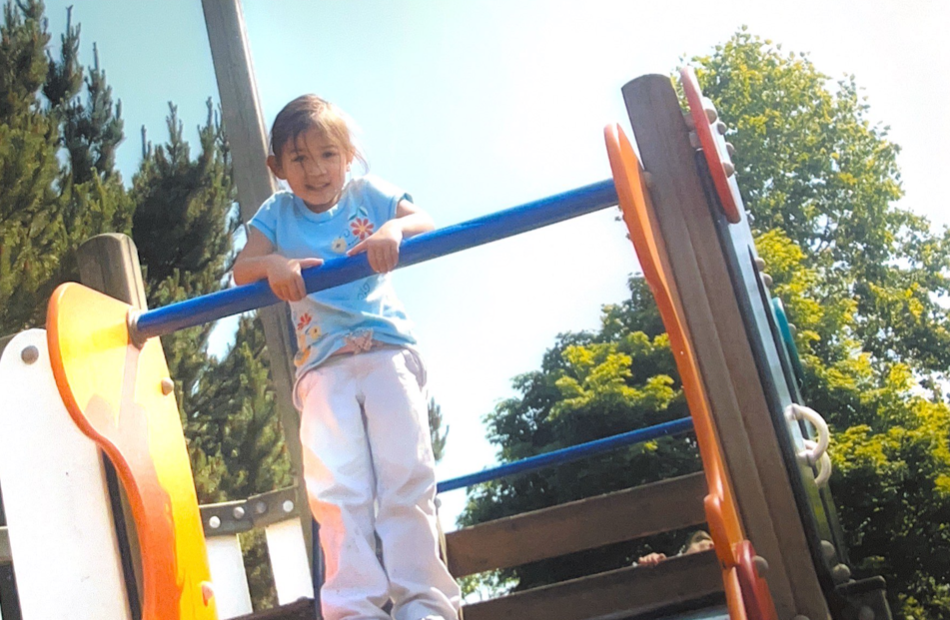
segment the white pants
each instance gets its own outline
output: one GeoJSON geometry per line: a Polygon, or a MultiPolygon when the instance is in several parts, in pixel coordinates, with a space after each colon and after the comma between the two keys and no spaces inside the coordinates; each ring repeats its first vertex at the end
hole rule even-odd
{"type": "Polygon", "coordinates": [[[424,388],[426,375],[420,358],[411,350],[399,348],[383,348],[360,354],[335,356],[302,378],[298,387],[302,405],[301,432],[304,474],[311,510],[320,527],[320,540],[326,560],[325,581],[320,594],[325,620],[363,620],[391,618],[381,608],[392,598],[394,620],[457,619],[460,602],[460,590],[440,558],[434,500],[436,486],[424,388]],[[382,564],[376,555],[376,534],[382,543],[382,564]]]}

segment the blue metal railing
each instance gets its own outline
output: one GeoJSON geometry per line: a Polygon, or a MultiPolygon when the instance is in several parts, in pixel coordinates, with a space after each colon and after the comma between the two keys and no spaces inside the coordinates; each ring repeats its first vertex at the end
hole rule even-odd
{"type": "Polygon", "coordinates": [[[505,476],[539,470],[549,466],[571,462],[618,448],[693,429],[693,423],[691,417],[687,417],[656,425],[554,451],[438,483],[437,492],[441,493],[500,478],[505,476]]]}
{"type": "MultiPolygon", "coordinates": [[[[400,248],[399,268],[407,266],[515,235],[609,207],[617,204],[617,193],[612,180],[606,180],[420,235],[404,241],[400,248]]],[[[135,317],[131,328],[133,341],[137,342],[254,309],[280,303],[265,280],[143,312],[135,317]]],[[[373,274],[366,253],[354,256],[330,259],[320,266],[306,269],[302,272],[307,292],[311,293],[341,285],[373,274]]]]}

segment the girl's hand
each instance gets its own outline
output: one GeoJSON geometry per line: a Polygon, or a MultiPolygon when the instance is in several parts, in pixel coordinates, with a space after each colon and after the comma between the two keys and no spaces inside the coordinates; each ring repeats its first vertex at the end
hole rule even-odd
{"type": "Polygon", "coordinates": [[[638,559],[637,564],[643,566],[655,566],[661,562],[666,559],[665,554],[659,553],[651,553],[638,559]]]}
{"type": "Polygon", "coordinates": [[[287,259],[276,254],[270,256],[271,260],[267,261],[266,276],[271,289],[277,297],[284,301],[299,301],[306,296],[305,286],[300,270],[323,264],[324,260],[317,258],[295,259],[287,259]]]}
{"type": "Polygon", "coordinates": [[[399,255],[399,247],[403,237],[403,232],[398,220],[390,220],[381,226],[376,232],[357,244],[347,252],[348,257],[365,252],[371,267],[378,273],[386,273],[393,270],[398,263],[399,255]]]}

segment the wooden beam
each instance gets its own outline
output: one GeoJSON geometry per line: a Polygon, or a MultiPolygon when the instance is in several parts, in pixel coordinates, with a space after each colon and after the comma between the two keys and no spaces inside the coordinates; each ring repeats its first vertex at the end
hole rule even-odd
{"type": "Polygon", "coordinates": [[[463,612],[465,620],[562,620],[623,619],[691,601],[704,600],[724,590],[718,562],[713,550],[669,559],[653,567],[629,567],[538,588],[487,601],[465,606],[463,612]]]}
{"type": "Polygon", "coordinates": [[[670,254],[669,258],[699,361],[719,439],[746,532],[759,554],[770,562],[768,580],[780,619],[802,614],[813,619],[830,617],[811,559],[756,366],[713,218],[694,159],[695,149],[689,144],[688,131],[669,76],[651,75],[632,80],[622,90],[645,170],[651,174],[651,192],[655,213],[670,254]]]}
{"type": "MultiPolygon", "coordinates": [[[[221,103],[223,122],[231,150],[242,221],[247,222],[266,199],[277,189],[265,164],[268,151],[265,126],[257,93],[252,62],[239,0],[202,0],[205,18],[221,103]]],[[[292,391],[294,382],[292,328],[285,303],[260,310],[270,360],[271,376],[276,393],[278,415],[285,435],[285,441],[298,484],[297,505],[308,506],[305,488],[300,479],[302,471],[302,458],[299,440],[299,417],[292,401],[292,391]]],[[[309,556],[311,548],[311,519],[308,509],[300,512],[309,556]]]]}
{"type": "Polygon", "coordinates": [[[697,525],[704,523],[703,499],[708,490],[702,472],[501,519],[446,534],[448,565],[451,573],[457,577],[499,568],[506,568],[597,547],[697,525]]]}

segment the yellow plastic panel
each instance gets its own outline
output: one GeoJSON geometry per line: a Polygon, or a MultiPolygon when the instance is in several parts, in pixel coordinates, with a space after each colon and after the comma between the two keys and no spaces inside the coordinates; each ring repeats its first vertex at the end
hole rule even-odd
{"type": "Polygon", "coordinates": [[[169,376],[159,339],[149,339],[141,350],[130,344],[127,325],[128,305],[72,282],[60,286],[51,297],[47,326],[51,363],[61,396],[74,422],[109,455],[127,492],[142,551],[144,591],[143,612],[144,620],[217,619],[204,539],[188,455],[173,392],[164,393],[163,382],[169,376]]]}

